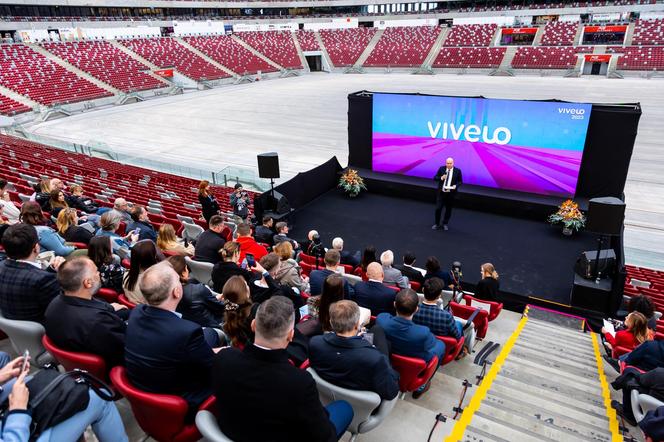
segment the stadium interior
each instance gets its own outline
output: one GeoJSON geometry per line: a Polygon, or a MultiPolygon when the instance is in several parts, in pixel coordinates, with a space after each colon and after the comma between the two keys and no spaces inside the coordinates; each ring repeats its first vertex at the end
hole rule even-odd
{"type": "MultiPolygon", "coordinates": [[[[313,434],[319,416],[293,414],[285,420],[263,414],[263,402],[234,391],[235,403],[226,404],[220,384],[239,389],[240,379],[215,379],[231,351],[241,355],[258,346],[269,300],[286,297],[293,301],[296,323],[288,350],[294,398],[302,378],[317,387],[313,408],[326,406],[338,433],[331,406],[344,401],[353,408],[338,441],[664,441],[664,153],[664,0],[568,1],[514,0],[385,3],[377,0],[0,0],[0,233],[0,349],[13,360],[0,362],[0,411],[5,419],[0,440],[29,441],[29,421],[20,432],[11,411],[30,408],[33,423],[46,419],[33,402],[15,406],[21,395],[18,361],[29,349],[32,380],[55,365],[60,372],[85,370],[111,386],[105,413],[119,413],[120,423],[92,419],[65,433],[94,401],[48,425],[31,440],[96,441],[199,441],[261,440],[262,430],[280,428],[269,440],[329,440],[313,434]],[[455,97],[535,103],[582,103],[593,108],[571,191],[542,195],[508,187],[472,185],[473,171],[456,159],[470,183],[461,185],[450,226],[431,226],[435,203],[433,180],[399,169],[392,173],[377,168],[377,97],[398,94],[410,99],[455,97]],[[184,302],[194,283],[205,290],[209,313],[221,308],[213,327],[172,308],[181,321],[191,323],[214,362],[205,372],[205,397],[194,404],[187,390],[149,388],[139,377],[135,355],[145,332],[135,313],[160,309],[148,281],[166,258],[179,275],[178,290],[184,302]],[[386,339],[391,350],[383,352],[379,341],[370,344],[395,377],[396,396],[335,384],[320,367],[312,345],[319,336],[339,335],[330,303],[326,326],[321,311],[330,275],[313,284],[324,270],[342,275],[341,298],[355,301],[372,340],[386,339]],[[122,350],[127,357],[116,364],[104,355],[111,338],[93,349],[57,335],[63,328],[49,314],[58,298],[69,298],[74,283],[62,279],[87,262],[96,264],[99,283],[92,299],[122,319],[122,350]],[[432,359],[397,353],[383,314],[404,321],[400,301],[416,294],[423,310],[432,281],[446,280],[435,303],[460,329],[444,336],[420,326],[444,351],[432,359]],[[566,198],[574,199],[587,222],[596,197],[612,197],[624,212],[614,233],[581,227],[575,232],[546,221],[566,198]],[[356,297],[364,286],[378,283],[394,300],[387,312],[373,311],[356,297]],[[57,287],[45,304],[46,278],[32,289],[9,267],[30,261],[57,287]],[[228,275],[218,283],[219,264],[228,264],[247,281],[248,304],[231,300],[228,275]],[[356,170],[367,186],[355,199],[347,197],[338,184],[348,171],[356,170]],[[277,174],[262,171],[256,156],[277,152],[277,174]],[[94,238],[111,236],[108,262],[100,263],[94,238]],[[16,253],[17,243],[37,230],[30,257],[16,253]],[[39,298],[39,313],[30,317],[19,299],[39,298]],[[501,281],[490,299],[482,292],[486,278],[501,281]],[[295,283],[275,274],[287,264],[293,266],[295,283]],[[263,284],[282,295],[256,301],[263,284]],[[85,241],[65,235],[79,223],[85,241]],[[304,354],[292,355],[299,335],[304,336],[304,354]],[[238,413],[245,414],[252,431],[238,428],[238,413]],[[154,242],[154,256],[145,259],[145,242],[154,242]],[[204,247],[213,247],[213,259],[200,258],[204,247]],[[254,305],[239,327],[239,310],[254,305]],[[184,279],[175,262],[181,262],[191,280],[184,279]],[[638,381],[660,376],[649,388],[638,381]],[[266,241],[258,232],[267,225],[271,230],[266,241]],[[244,250],[249,236],[256,249],[244,250]],[[112,284],[111,270],[121,276],[112,284]]],[[[185,351],[184,361],[148,363],[147,377],[196,376],[185,351]]],[[[513,162],[529,172],[545,160],[542,152],[513,162]]],[[[551,168],[564,173],[569,163],[557,156],[551,168]]],[[[347,371],[371,378],[374,365],[347,371]]],[[[270,382],[276,369],[260,378],[257,371],[245,378],[270,382]]],[[[82,315],[76,333],[90,335],[82,315]]],[[[290,407],[306,406],[292,398],[279,398],[290,407]]],[[[509,151],[495,154],[496,163],[512,156],[509,151]]],[[[155,348],[176,347],[165,337],[155,348]]],[[[87,288],[81,275],[70,280],[87,288]]]]}

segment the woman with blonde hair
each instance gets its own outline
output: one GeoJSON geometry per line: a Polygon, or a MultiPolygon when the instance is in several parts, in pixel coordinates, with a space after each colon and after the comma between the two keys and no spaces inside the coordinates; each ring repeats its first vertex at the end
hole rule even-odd
{"type": "Polygon", "coordinates": [[[293,252],[292,244],[288,241],[282,241],[275,246],[273,250],[280,257],[281,263],[278,271],[276,272],[275,277],[280,284],[298,289],[300,293],[308,293],[310,288],[307,277],[301,277],[301,269],[297,262],[292,258],[293,252]]]}
{"type": "Polygon", "coordinates": [[[92,232],[78,225],[78,218],[76,210],[72,208],[65,208],[59,212],[56,223],[56,227],[58,232],[66,241],[80,243],[89,244],[90,240],[94,236],[92,232]]]}
{"type": "Polygon", "coordinates": [[[481,273],[482,279],[476,284],[475,297],[488,301],[498,301],[499,280],[498,280],[499,276],[492,263],[486,263],[481,265],[481,273]]]}
{"type": "Polygon", "coordinates": [[[624,322],[626,329],[617,331],[613,336],[602,327],[602,333],[604,336],[606,346],[612,349],[616,347],[621,347],[632,350],[644,342],[653,339],[653,332],[647,328],[647,318],[642,314],[638,312],[631,312],[626,318],[624,322]]]}
{"type": "MultiPolygon", "coordinates": [[[[213,289],[217,292],[222,292],[224,286],[229,279],[233,276],[242,276],[248,284],[256,278],[245,262],[239,263],[240,253],[240,243],[233,241],[227,241],[219,252],[222,256],[222,260],[214,265],[212,272],[213,289]]],[[[257,261],[253,269],[261,274],[265,271],[257,261]]]]}
{"type": "Polygon", "coordinates": [[[163,223],[159,229],[157,240],[157,246],[164,252],[170,252],[181,255],[193,256],[195,251],[194,247],[191,243],[186,246],[180,242],[180,241],[176,235],[174,228],[171,224],[163,223]]]}
{"type": "Polygon", "coordinates": [[[210,190],[210,185],[207,180],[203,180],[199,183],[198,196],[198,200],[202,207],[202,213],[205,220],[209,223],[211,217],[219,213],[220,208],[218,203],[216,199],[210,190]]]}

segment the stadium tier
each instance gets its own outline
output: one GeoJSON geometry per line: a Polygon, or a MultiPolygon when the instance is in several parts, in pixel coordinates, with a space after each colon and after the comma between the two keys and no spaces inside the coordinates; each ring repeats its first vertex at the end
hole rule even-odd
{"type": "Polygon", "coordinates": [[[432,67],[437,68],[496,68],[500,65],[506,50],[505,48],[463,47],[443,47],[434,61],[432,67]]]}
{"type": "Polygon", "coordinates": [[[484,47],[489,46],[494,35],[498,27],[496,24],[472,24],[468,25],[459,25],[453,26],[446,39],[444,42],[444,46],[448,47],[455,46],[479,46],[484,47]]]}
{"type": "Polygon", "coordinates": [[[635,24],[634,34],[632,42],[633,45],[664,45],[664,19],[656,19],[652,20],[637,20],[635,24]]]}
{"type": "Polygon", "coordinates": [[[618,59],[617,68],[625,70],[637,70],[642,71],[655,70],[660,71],[664,69],[664,47],[660,46],[646,46],[642,47],[613,47],[607,48],[607,51],[616,52],[622,54],[618,59]]]}
{"type": "Polygon", "coordinates": [[[577,53],[584,52],[592,52],[592,48],[588,47],[522,47],[518,49],[513,59],[511,64],[513,68],[526,69],[569,69],[574,68],[578,60],[577,53]]]}
{"type": "Polygon", "coordinates": [[[321,30],[320,35],[331,61],[335,67],[341,67],[352,66],[358,59],[376,33],[376,29],[372,28],[350,28],[352,29],[329,30],[321,30]]]}
{"type": "Polygon", "coordinates": [[[220,36],[202,37],[184,37],[185,41],[211,58],[239,75],[255,74],[259,71],[264,72],[272,72],[277,71],[277,69],[250,51],[241,44],[229,36],[220,36]]]}
{"type": "Polygon", "coordinates": [[[29,111],[31,108],[10,98],[0,94],[0,114],[9,115],[13,115],[29,111]]]}
{"type": "Polygon", "coordinates": [[[367,67],[382,67],[386,66],[399,67],[419,67],[425,60],[441,31],[441,27],[431,27],[419,26],[417,27],[395,27],[387,28],[363,65],[367,67]]]}
{"type": "Polygon", "coordinates": [[[303,66],[294,43],[291,31],[268,31],[266,32],[241,32],[236,34],[238,38],[243,40],[252,47],[276,63],[285,68],[298,69],[302,69],[303,66]]]}
{"type": "Polygon", "coordinates": [[[319,44],[315,34],[313,31],[305,30],[299,30],[295,32],[302,51],[316,51],[320,50],[319,44]]]}
{"type": "Polygon", "coordinates": [[[544,46],[570,46],[574,44],[574,40],[579,27],[579,22],[564,22],[556,21],[554,22],[550,22],[545,25],[544,33],[542,37],[541,44],[544,46]]]}

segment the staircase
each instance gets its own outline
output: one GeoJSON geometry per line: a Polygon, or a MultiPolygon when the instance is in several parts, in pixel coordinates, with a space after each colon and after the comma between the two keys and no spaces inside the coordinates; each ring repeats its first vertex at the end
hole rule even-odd
{"type": "Polygon", "coordinates": [[[516,54],[518,47],[514,46],[507,47],[503,58],[498,68],[499,71],[507,71],[511,68],[511,64],[513,59],[516,54]]]}
{"type": "Polygon", "coordinates": [[[291,32],[291,36],[299,57],[303,67],[305,71],[310,72],[309,66],[300,45],[295,32],[291,32]]]}
{"type": "MultiPolygon", "coordinates": [[[[115,40],[108,40],[108,43],[127,55],[133,59],[146,66],[144,73],[162,82],[163,83],[167,81],[161,76],[155,74],[153,71],[160,68],[148,60],[126,47],[119,42],[115,40]]],[[[165,88],[168,84],[164,84],[165,88]]]]}
{"type": "Polygon", "coordinates": [[[334,68],[334,65],[328,53],[324,44],[323,40],[318,31],[314,31],[314,35],[317,41],[321,52],[328,66],[332,69],[334,68]]]}
{"type": "Polygon", "coordinates": [[[255,49],[250,45],[235,35],[231,35],[231,38],[241,45],[246,49],[257,57],[263,60],[280,71],[286,70],[284,67],[276,63],[266,56],[255,49]]]}
{"type": "Polygon", "coordinates": [[[583,24],[579,23],[577,27],[577,31],[574,38],[573,42],[573,46],[579,46],[583,43],[581,43],[584,26],[583,24]]]}
{"type": "Polygon", "coordinates": [[[370,41],[365,49],[359,57],[353,66],[353,68],[357,69],[361,68],[363,64],[367,59],[373,50],[385,31],[385,29],[378,29],[370,41]]]}
{"type": "Polygon", "coordinates": [[[421,66],[422,69],[430,69],[436,58],[440,52],[442,45],[451,29],[451,27],[443,27],[440,32],[437,38],[431,48],[427,56],[421,66]]]}
{"type": "Polygon", "coordinates": [[[173,37],[175,41],[176,41],[183,46],[200,57],[204,60],[227,73],[229,75],[234,78],[239,78],[238,74],[233,71],[210,57],[204,53],[188,43],[183,39],[179,37],[173,37]]]}
{"type": "Polygon", "coordinates": [[[609,405],[607,385],[604,376],[596,335],[581,332],[582,321],[555,313],[530,307],[514,334],[508,341],[461,417],[447,441],[458,440],[466,442],[517,441],[521,442],[548,441],[580,442],[620,440],[614,410],[605,408],[609,405]]]}
{"type": "Polygon", "coordinates": [[[544,33],[545,29],[545,25],[540,25],[535,35],[533,43],[533,46],[540,46],[544,33]]]}
{"type": "Polygon", "coordinates": [[[630,22],[626,33],[624,44],[626,46],[631,46],[633,40],[635,28],[635,24],[634,22],[630,22]]]}

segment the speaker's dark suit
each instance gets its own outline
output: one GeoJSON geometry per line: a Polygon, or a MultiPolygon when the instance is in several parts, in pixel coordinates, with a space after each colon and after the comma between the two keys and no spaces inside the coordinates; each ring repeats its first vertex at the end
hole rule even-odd
{"type": "Polygon", "coordinates": [[[447,225],[451,216],[455,198],[459,187],[462,183],[462,173],[460,169],[456,167],[452,167],[452,175],[448,182],[447,177],[444,182],[441,178],[449,173],[446,166],[441,166],[437,172],[434,178],[437,184],[437,195],[435,215],[435,225],[439,225],[442,208],[445,207],[445,212],[442,224],[447,225]],[[443,191],[443,185],[456,186],[454,189],[447,191],[443,191]]]}

